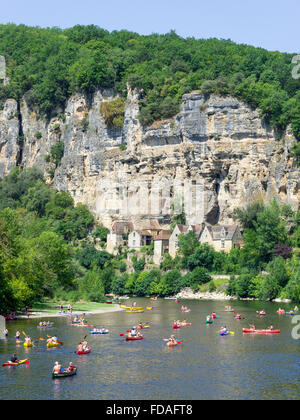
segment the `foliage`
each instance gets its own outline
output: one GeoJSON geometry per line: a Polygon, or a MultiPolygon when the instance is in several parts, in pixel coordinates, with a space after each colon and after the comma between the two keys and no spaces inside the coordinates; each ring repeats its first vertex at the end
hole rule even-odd
{"type": "Polygon", "coordinates": [[[103,114],[106,125],[110,128],[120,129],[123,128],[124,120],[124,115],[125,109],[126,99],[122,98],[118,98],[109,102],[104,102],[104,100],[101,104],[100,109],[101,114],[103,114]]]}

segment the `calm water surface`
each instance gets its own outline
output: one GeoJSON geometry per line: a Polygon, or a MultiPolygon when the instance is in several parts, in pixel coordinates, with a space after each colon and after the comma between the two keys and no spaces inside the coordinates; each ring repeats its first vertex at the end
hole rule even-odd
{"type": "MultiPolygon", "coordinates": [[[[7,361],[13,352],[17,352],[19,359],[30,358],[31,364],[14,367],[0,367],[0,399],[61,400],[85,399],[92,400],[147,400],[180,399],[189,400],[214,399],[300,399],[300,372],[299,351],[300,341],[292,338],[291,333],[293,326],[290,316],[275,314],[279,306],[289,310],[291,305],[253,302],[231,302],[233,309],[247,319],[235,320],[232,313],[225,313],[225,302],[213,301],[183,301],[192,311],[184,315],[180,311],[181,305],[172,300],[160,299],[151,303],[153,310],[138,314],[129,314],[122,312],[92,315],[87,318],[89,324],[108,328],[110,333],[106,335],[89,335],[87,339],[93,350],[89,355],[77,356],[74,352],[77,344],[89,332],[88,328],[72,327],[67,317],[50,318],[55,324],[54,328],[42,331],[37,328],[39,319],[8,322],[9,337],[6,341],[0,340],[0,363],[7,361]],[[17,329],[29,333],[34,340],[52,333],[65,343],[61,348],[46,349],[45,341],[41,341],[33,348],[16,347],[14,336],[17,329]],[[65,366],[72,361],[78,368],[77,376],[53,380],[50,375],[55,361],[59,361],[65,366]],[[168,348],[162,338],[173,334],[172,320],[185,318],[193,324],[176,331],[176,336],[183,340],[183,344],[173,348],[168,348]],[[145,340],[129,342],[119,335],[140,321],[149,323],[151,328],[143,330],[145,340]],[[281,334],[267,335],[250,335],[242,333],[242,329],[253,323],[258,328],[264,328],[270,325],[281,329],[281,334]],[[220,317],[211,325],[204,325],[205,316],[214,310],[220,317]],[[224,324],[236,334],[223,337],[219,336],[218,329],[224,324]],[[267,313],[266,317],[258,317],[255,311],[264,308],[267,313]]],[[[138,306],[148,307],[150,299],[137,299],[138,306]]]]}

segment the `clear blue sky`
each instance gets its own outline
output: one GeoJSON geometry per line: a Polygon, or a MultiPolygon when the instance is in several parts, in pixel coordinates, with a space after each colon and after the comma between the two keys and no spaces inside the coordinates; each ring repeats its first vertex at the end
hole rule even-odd
{"type": "Polygon", "coordinates": [[[0,0],[0,23],[23,23],[30,26],[50,27],[55,26],[63,28],[70,27],[76,24],[94,24],[110,31],[125,29],[136,32],[140,34],[165,33],[172,29],[176,31],[178,35],[185,37],[208,38],[212,37],[230,39],[238,43],[244,43],[272,50],[295,53],[300,52],[300,0],[134,0],[0,0]]]}

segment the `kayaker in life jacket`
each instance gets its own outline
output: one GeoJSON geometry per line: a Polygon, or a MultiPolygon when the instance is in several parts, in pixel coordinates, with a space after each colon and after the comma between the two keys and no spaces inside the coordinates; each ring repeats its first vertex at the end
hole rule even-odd
{"type": "Polygon", "coordinates": [[[273,329],[274,331],[274,327],[271,325],[268,329],[272,331],[273,329]]]}
{"type": "Polygon", "coordinates": [[[84,351],[83,347],[82,342],[80,342],[77,347],[77,352],[81,352],[84,351]]]}
{"type": "Polygon", "coordinates": [[[16,340],[19,340],[20,338],[20,332],[18,331],[16,331],[16,340]]]}
{"type": "Polygon", "coordinates": [[[253,330],[257,329],[255,327],[255,325],[251,325],[251,329],[253,330]]]}
{"type": "Polygon", "coordinates": [[[83,341],[82,343],[83,351],[87,351],[86,350],[88,346],[88,342],[87,341],[83,341]]]}
{"type": "Polygon", "coordinates": [[[25,342],[29,344],[33,343],[32,342],[32,341],[31,337],[27,335],[25,338],[25,342]]]}
{"type": "Polygon", "coordinates": [[[206,318],[206,322],[207,320],[208,322],[212,320],[211,314],[210,316],[209,314],[206,318]]]}
{"type": "Polygon", "coordinates": [[[11,362],[14,363],[19,363],[19,360],[17,356],[15,355],[17,354],[13,354],[11,358],[11,362]]]}
{"type": "Polygon", "coordinates": [[[72,372],[73,371],[75,367],[72,362],[70,362],[68,368],[67,367],[67,372],[72,372]]]}
{"type": "Polygon", "coordinates": [[[220,333],[226,333],[227,331],[227,327],[225,326],[221,328],[220,333]]]}
{"type": "Polygon", "coordinates": [[[171,335],[169,339],[168,338],[168,342],[172,343],[173,344],[177,344],[177,342],[175,336],[176,335],[171,335]]]}

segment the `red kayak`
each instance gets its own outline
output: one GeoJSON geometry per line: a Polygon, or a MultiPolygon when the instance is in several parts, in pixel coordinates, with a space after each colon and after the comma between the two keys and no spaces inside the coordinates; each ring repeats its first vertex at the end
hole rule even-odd
{"type": "Polygon", "coordinates": [[[280,333],[280,330],[261,329],[257,329],[253,330],[254,329],[249,329],[243,328],[243,333],[250,333],[267,334],[273,334],[280,333]]]}
{"type": "Polygon", "coordinates": [[[30,364],[30,361],[27,359],[23,359],[25,360],[21,360],[18,362],[14,362],[8,361],[2,364],[2,366],[17,366],[23,364],[30,364]]]}
{"type": "Polygon", "coordinates": [[[77,351],[75,352],[79,355],[89,354],[91,352],[91,348],[89,345],[88,348],[84,351],[77,351]]]}
{"type": "Polygon", "coordinates": [[[174,324],[173,325],[173,329],[179,329],[182,327],[180,325],[174,324]]]}
{"type": "Polygon", "coordinates": [[[126,341],[128,341],[141,340],[145,338],[142,336],[126,336],[126,341]]]}

